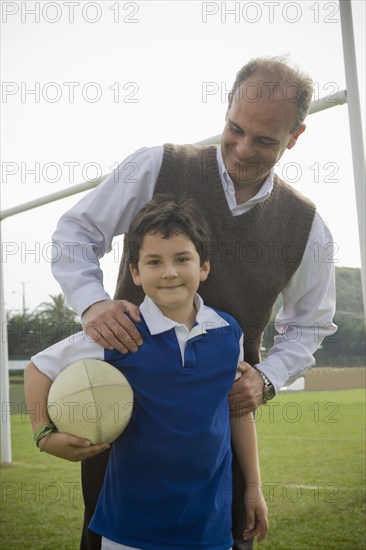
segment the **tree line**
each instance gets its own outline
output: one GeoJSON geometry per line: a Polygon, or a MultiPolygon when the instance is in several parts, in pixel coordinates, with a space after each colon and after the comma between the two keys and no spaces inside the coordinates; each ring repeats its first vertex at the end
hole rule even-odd
{"type": "Polygon", "coordinates": [[[50,302],[44,302],[33,311],[30,312],[26,310],[22,313],[9,311],[7,314],[7,337],[9,358],[13,360],[22,359],[28,359],[35,354],[65,338],[70,337],[74,334],[82,329],[80,322],[78,321],[75,313],[68,307],[62,294],[57,295],[50,295],[50,302]]]}
{"type": "MultiPolygon", "coordinates": [[[[318,366],[365,366],[365,330],[363,316],[363,308],[360,270],[352,268],[336,268],[337,308],[334,321],[338,328],[337,332],[326,338],[315,355],[318,366]]],[[[53,344],[67,337],[71,338],[74,334],[82,329],[81,325],[75,313],[68,307],[62,294],[50,296],[50,301],[42,303],[34,312],[8,312],[7,319],[7,336],[10,359],[28,359],[33,355],[53,344]]],[[[274,308],[272,318],[264,334],[262,346],[263,356],[272,347],[276,333],[274,325],[275,317],[281,305],[278,299],[274,308]]],[[[315,340],[318,336],[320,327],[312,327],[315,340]]],[[[301,327],[298,327],[294,337],[301,338],[301,327]]]]}
{"type": "MultiPolygon", "coordinates": [[[[344,267],[336,269],[336,312],[333,320],[339,329],[325,339],[315,354],[317,366],[329,366],[342,367],[365,366],[366,362],[365,357],[366,350],[365,341],[365,330],[361,278],[361,269],[344,267]]],[[[275,317],[281,306],[280,298],[275,305],[271,320],[264,334],[263,343],[265,350],[269,350],[273,343],[276,332],[274,326],[275,317]]],[[[315,340],[317,338],[320,327],[312,327],[315,340]]],[[[297,335],[301,336],[300,329],[297,335]]]]}

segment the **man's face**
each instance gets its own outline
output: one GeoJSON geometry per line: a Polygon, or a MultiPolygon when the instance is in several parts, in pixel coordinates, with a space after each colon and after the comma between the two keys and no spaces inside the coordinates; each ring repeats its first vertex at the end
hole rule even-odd
{"type": "MultiPolygon", "coordinates": [[[[221,143],[223,159],[231,178],[236,186],[251,186],[256,193],[271,169],[279,160],[286,149],[292,148],[295,144],[299,135],[306,129],[304,124],[297,131],[291,132],[296,122],[296,103],[283,97],[282,91],[278,91],[273,97],[263,92],[260,99],[251,98],[253,81],[242,83],[231,98],[226,115],[226,122],[222,136],[221,143]]],[[[264,89],[258,81],[255,88],[258,97],[258,90],[264,89]]]]}

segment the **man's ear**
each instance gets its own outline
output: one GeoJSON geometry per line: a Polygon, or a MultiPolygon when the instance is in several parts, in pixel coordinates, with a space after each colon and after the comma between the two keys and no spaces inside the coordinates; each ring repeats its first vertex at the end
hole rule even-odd
{"type": "Polygon", "coordinates": [[[234,96],[234,92],[230,91],[232,92],[229,92],[228,97],[228,108],[230,108],[232,104],[234,96]]]}
{"type": "Polygon", "coordinates": [[[233,92],[229,92],[228,97],[228,104],[225,116],[225,121],[227,120],[228,114],[230,110],[233,101],[234,95],[234,93],[233,92]]]}
{"type": "Polygon", "coordinates": [[[304,125],[303,123],[291,136],[287,146],[287,149],[291,149],[296,143],[299,136],[305,131],[306,127],[305,123],[304,125]]]}
{"type": "Polygon", "coordinates": [[[142,286],[141,279],[138,269],[134,264],[129,264],[129,268],[133,281],[136,286],[142,286]]]}

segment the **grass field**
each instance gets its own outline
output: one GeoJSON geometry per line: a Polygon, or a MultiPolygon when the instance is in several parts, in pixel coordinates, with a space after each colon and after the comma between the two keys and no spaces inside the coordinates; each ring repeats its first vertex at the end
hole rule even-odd
{"type": "MultiPolygon", "coordinates": [[[[263,487],[269,510],[270,530],[266,539],[257,547],[263,550],[349,550],[365,548],[365,392],[357,390],[325,392],[308,392],[280,394],[275,400],[259,410],[256,422],[259,438],[263,487]]],[[[1,467],[1,550],[78,550],[82,519],[82,505],[79,464],[70,463],[39,452],[33,445],[28,417],[24,414],[13,414],[12,422],[13,463],[1,467]]]]}

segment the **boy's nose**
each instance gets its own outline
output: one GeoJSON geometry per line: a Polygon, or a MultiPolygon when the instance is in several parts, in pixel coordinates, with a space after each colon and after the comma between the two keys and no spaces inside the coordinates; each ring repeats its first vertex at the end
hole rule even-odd
{"type": "Polygon", "coordinates": [[[163,275],[163,278],[174,278],[178,276],[177,271],[174,265],[172,264],[168,265],[166,265],[165,268],[163,275]]]}

